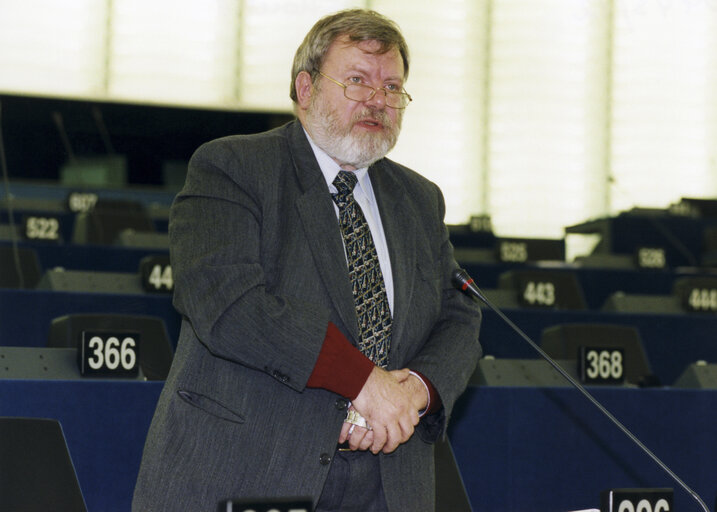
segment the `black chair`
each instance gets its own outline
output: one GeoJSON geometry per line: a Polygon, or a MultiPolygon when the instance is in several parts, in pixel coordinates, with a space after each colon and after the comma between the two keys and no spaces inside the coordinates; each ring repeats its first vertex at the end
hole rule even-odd
{"type": "Polygon", "coordinates": [[[41,274],[41,268],[37,254],[34,249],[19,247],[15,248],[11,246],[0,246],[0,287],[7,288],[34,288],[40,280],[41,274]]]}
{"type": "Polygon", "coordinates": [[[435,499],[437,511],[466,512],[472,512],[472,508],[461,476],[457,466],[452,448],[447,439],[443,439],[435,443],[435,462],[436,494],[435,499]]]}
{"type": "Polygon", "coordinates": [[[72,242],[78,244],[113,245],[123,231],[129,229],[139,232],[155,233],[155,226],[143,204],[135,201],[111,200],[101,199],[93,210],[76,214],[72,242]]]}
{"type": "Polygon", "coordinates": [[[541,340],[541,347],[550,357],[558,359],[577,360],[581,347],[623,348],[625,360],[624,370],[625,382],[641,386],[651,386],[658,385],[657,379],[653,374],[638,332],[634,327],[622,325],[597,324],[563,324],[550,327],[543,330],[541,340]]]}
{"type": "Polygon", "coordinates": [[[0,418],[0,509],[8,511],[37,512],[86,512],[86,506],[62,430],[58,421],[51,419],[21,418],[7,418],[0,418]]]}
{"type": "Polygon", "coordinates": [[[514,291],[521,306],[526,307],[540,307],[549,309],[568,310],[579,310],[587,308],[582,288],[575,273],[542,269],[523,269],[504,272],[499,277],[499,289],[514,291]]]}
{"type": "Polygon", "coordinates": [[[148,380],[163,380],[167,377],[173,357],[173,350],[169,340],[164,322],[159,318],[147,316],[111,314],[73,314],[55,318],[51,323],[48,341],[48,347],[63,347],[76,348],[80,345],[83,331],[107,331],[111,332],[126,331],[138,332],[140,336],[140,342],[139,361],[142,372],[148,380]]]}

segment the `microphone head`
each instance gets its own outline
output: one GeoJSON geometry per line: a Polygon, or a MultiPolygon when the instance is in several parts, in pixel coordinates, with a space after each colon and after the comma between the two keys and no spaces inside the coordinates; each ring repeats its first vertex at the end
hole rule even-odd
{"type": "Polygon", "coordinates": [[[465,288],[472,280],[469,275],[464,269],[460,268],[456,268],[452,274],[452,282],[455,287],[465,290],[465,288]]]}
{"type": "Polygon", "coordinates": [[[455,287],[464,292],[477,298],[483,302],[489,304],[487,300],[474,281],[464,269],[458,268],[452,272],[452,282],[455,287]]]}

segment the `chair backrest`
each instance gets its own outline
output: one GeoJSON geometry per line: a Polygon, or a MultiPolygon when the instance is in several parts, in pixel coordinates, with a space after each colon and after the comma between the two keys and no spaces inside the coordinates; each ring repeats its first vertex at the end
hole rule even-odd
{"type": "Polygon", "coordinates": [[[40,512],[54,511],[61,512],[86,512],[87,509],[62,430],[59,422],[53,419],[21,418],[6,418],[0,418],[0,509],[9,511],[40,512]]]}
{"type": "Polygon", "coordinates": [[[587,308],[582,288],[575,273],[566,271],[558,271],[542,269],[520,269],[504,272],[499,277],[499,288],[514,290],[520,305],[527,307],[540,307],[550,309],[570,310],[587,308]]]}
{"type": "Polygon", "coordinates": [[[0,287],[7,288],[34,288],[40,280],[41,274],[41,268],[37,254],[35,249],[19,247],[15,250],[12,246],[0,246],[0,287]]]}
{"type": "Polygon", "coordinates": [[[435,443],[435,459],[436,493],[435,499],[437,511],[466,512],[472,512],[472,508],[461,476],[458,468],[452,448],[447,438],[445,438],[435,443]]]}
{"type": "Polygon", "coordinates": [[[132,201],[108,200],[103,199],[97,203],[94,209],[86,212],[78,213],[75,220],[73,235],[73,243],[84,244],[112,245],[123,230],[130,229],[139,232],[155,232],[154,224],[142,203],[132,201]]]}
{"type": "Polygon", "coordinates": [[[139,353],[139,360],[141,369],[145,377],[149,380],[163,380],[167,377],[173,357],[173,350],[169,340],[164,322],[159,318],[149,316],[112,314],[106,313],[97,313],[93,314],[72,314],[56,318],[52,321],[48,338],[48,347],[68,347],[75,348],[80,345],[83,331],[131,331],[140,333],[141,347],[139,353]]]}
{"type": "Polygon", "coordinates": [[[623,348],[625,355],[624,374],[626,382],[641,385],[657,385],[656,379],[652,372],[637,329],[631,326],[594,323],[596,324],[562,324],[549,327],[543,330],[541,341],[541,347],[549,356],[559,359],[578,359],[580,347],[623,348]]]}

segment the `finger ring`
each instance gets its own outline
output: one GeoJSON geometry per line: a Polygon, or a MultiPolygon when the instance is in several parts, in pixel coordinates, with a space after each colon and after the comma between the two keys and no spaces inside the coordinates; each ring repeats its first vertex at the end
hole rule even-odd
{"type": "Polygon", "coordinates": [[[353,432],[356,425],[355,424],[351,424],[350,429],[349,427],[348,435],[350,436],[353,432]]]}

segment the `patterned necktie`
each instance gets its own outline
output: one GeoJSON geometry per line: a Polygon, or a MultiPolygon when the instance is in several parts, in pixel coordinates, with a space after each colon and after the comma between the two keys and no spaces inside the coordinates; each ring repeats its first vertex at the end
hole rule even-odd
{"type": "Polygon", "coordinates": [[[359,349],[378,366],[386,367],[388,363],[388,354],[391,337],[391,315],[383,277],[372,236],[364,215],[353,195],[353,190],[357,182],[354,172],[340,171],[333,182],[339,193],[331,195],[339,210],[339,221],[347,255],[349,272],[357,314],[360,338],[359,349]]]}

